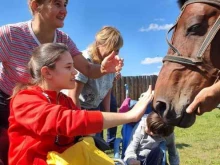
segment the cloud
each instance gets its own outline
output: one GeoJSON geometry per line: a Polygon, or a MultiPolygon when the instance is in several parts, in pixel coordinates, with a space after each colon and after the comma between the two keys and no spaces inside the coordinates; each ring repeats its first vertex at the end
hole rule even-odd
{"type": "Polygon", "coordinates": [[[162,62],[163,57],[155,57],[153,58],[146,58],[140,62],[142,63],[140,64],[145,64],[143,65],[148,64],[158,63],[162,62]]]}
{"type": "Polygon", "coordinates": [[[159,69],[163,68],[162,67],[161,65],[156,67],[159,69]]]}
{"type": "Polygon", "coordinates": [[[157,18],[153,20],[155,21],[162,22],[166,20],[163,18],[157,18]]]}
{"type": "Polygon", "coordinates": [[[174,24],[167,24],[161,25],[153,23],[151,23],[147,28],[143,27],[140,28],[139,31],[142,32],[155,31],[166,30],[170,29],[173,25],[174,24]]]}

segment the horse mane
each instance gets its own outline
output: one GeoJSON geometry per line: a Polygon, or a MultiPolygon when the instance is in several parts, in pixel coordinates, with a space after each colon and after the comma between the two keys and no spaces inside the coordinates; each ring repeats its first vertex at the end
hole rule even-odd
{"type": "Polygon", "coordinates": [[[181,9],[182,7],[186,1],[189,1],[187,0],[178,0],[178,4],[181,9]]]}

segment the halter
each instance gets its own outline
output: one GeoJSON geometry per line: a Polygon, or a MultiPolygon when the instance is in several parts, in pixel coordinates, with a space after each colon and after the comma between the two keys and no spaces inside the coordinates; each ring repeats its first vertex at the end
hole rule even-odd
{"type": "Polygon", "coordinates": [[[213,39],[219,30],[220,28],[220,16],[219,16],[209,32],[208,33],[199,50],[197,53],[196,58],[185,57],[181,55],[179,51],[172,45],[168,38],[168,34],[175,28],[176,28],[177,24],[187,5],[194,3],[206,3],[215,5],[220,6],[220,0],[188,0],[184,5],[181,10],[181,12],[175,24],[171,27],[167,33],[166,38],[166,40],[168,44],[175,53],[172,55],[167,55],[163,58],[163,62],[167,61],[177,63],[188,65],[195,67],[204,72],[206,72],[213,77],[217,78],[216,79],[215,81],[216,83],[219,79],[220,75],[220,71],[218,68],[214,68],[211,66],[205,63],[204,64],[203,57],[204,53],[207,48],[210,44],[213,39]]]}

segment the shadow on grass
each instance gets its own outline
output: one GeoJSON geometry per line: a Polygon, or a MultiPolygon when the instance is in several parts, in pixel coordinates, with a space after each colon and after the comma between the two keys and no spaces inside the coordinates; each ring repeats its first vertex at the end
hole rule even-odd
{"type": "Polygon", "coordinates": [[[191,147],[191,145],[184,143],[176,143],[176,147],[179,149],[183,149],[187,147],[191,147]]]}

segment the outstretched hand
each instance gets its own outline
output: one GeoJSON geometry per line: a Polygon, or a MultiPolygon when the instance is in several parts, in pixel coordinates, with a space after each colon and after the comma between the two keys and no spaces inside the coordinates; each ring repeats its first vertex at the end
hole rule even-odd
{"type": "Polygon", "coordinates": [[[123,59],[121,58],[117,55],[116,56],[116,52],[113,51],[111,54],[104,58],[104,59],[101,64],[101,72],[104,73],[111,73],[120,72],[124,64],[123,63],[123,59]]]}
{"type": "Polygon", "coordinates": [[[153,99],[154,92],[152,90],[152,86],[150,85],[147,92],[143,95],[131,110],[126,113],[130,113],[131,117],[132,115],[134,119],[134,122],[137,122],[144,114],[146,110],[148,105],[153,99]]]}
{"type": "Polygon", "coordinates": [[[203,113],[212,111],[215,107],[216,108],[220,101],[220,84],[218,81],[218,84],[215,84],[209,87],[202,89],[197,95],[193,101],[188,107],[186,110],[187,113],[191,113],[195,112],[198,115],[202,115],[203,113]]]}

